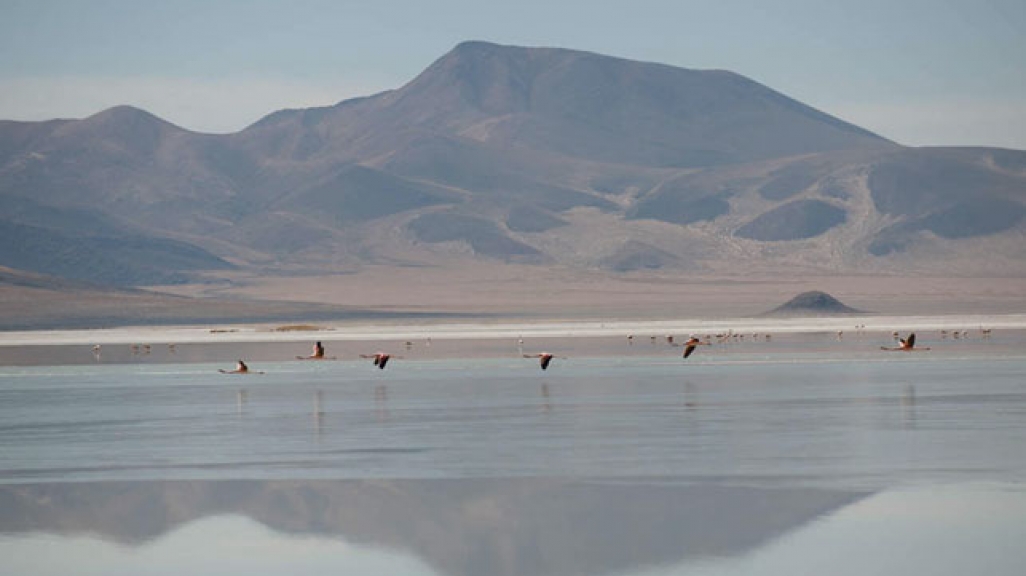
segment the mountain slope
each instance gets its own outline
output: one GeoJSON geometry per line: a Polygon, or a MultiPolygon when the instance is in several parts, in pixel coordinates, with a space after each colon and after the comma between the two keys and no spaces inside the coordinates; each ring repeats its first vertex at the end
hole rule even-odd
{"type": "Polygon", "coordinates": [[[745,268],[776,274],[799,270],[899,273],[1026,274],[1026,152],[981,148],[905,148],[731,72],[684,69],[556,48],[524,48],[469,41],[454,48],[401,88],[327,107],[275,112],[235,135],[207,135],[188,132],[138,109],[120,106],[83,119],[36,123],[0,122],[0,229],[8,240],[0,245],[0,264],[117,285],[180,282],[223,275],[230,265],[253,275],[349,272],[364,265],[465,267],[484,260],[633,273],[648,270],[711,273],[745,268]]]}
{"type": "Polygon", "coordinates": [[[737,74],[724,71],[691,70],[564,49],[502,46],[480,42],[466,42],[452,49],[404,87],[371,97],[343,102],[335,107],[276,113],[247,129],[258,141],[282,143],[274,148],[263,145],[261,151],[295,159],[345,155],[368,157],[393,150],[397,143],[429,133],[461,137],[500,149],[521,148],[584,160],[662,167],[706,166],[841,149],[874,149],[893,145],[879,136],[811,108],[737,74]]]}

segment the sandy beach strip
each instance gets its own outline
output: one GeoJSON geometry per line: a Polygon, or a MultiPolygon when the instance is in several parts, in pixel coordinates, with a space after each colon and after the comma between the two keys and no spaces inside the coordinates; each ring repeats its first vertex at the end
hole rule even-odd
{"type": "Polygon", "coordinates": [[[393,341],[434,339],[457,340],[521,338],[590,338],[634,335],[638,336],[740,333],[780,334],[831,333],[860,330],[864,332],[904,332],[934,330],[1026,330],[1026,314],[1002,315],[868,316],[778,318],[688,319],[657,321],[616,320],[449,323],[327,323],[305,326],[257,325],[128,327],[88,330],[0,331],[0,346],[93,345],[144,343],[216,343],[340,341],[393,341]]]}

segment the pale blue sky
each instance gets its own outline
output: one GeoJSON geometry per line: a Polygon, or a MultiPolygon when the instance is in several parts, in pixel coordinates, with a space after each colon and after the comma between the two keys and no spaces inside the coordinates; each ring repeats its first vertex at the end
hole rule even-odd
{"type": "Polygon", "coordinates": [[[135,104],[185,128],[208,132],[235,132],[278,108],[324,105],[402,85],[459,42],[474,39],[506,44],[565,47],[691,68],[733,70],[813,106],[908,145],[991,145],[1026,149],[1026,3],[1022,0],[862,0],[852,1],[642,0],[597,2],[586,0],[446,1],[210,0],[0,0],[0,119],[83,117],[116,104],[135,104]]]}

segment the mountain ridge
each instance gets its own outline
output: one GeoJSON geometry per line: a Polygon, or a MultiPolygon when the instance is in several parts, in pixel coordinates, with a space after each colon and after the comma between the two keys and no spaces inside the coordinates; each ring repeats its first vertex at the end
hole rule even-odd
{"type": "MultiPolygon", "coordinates": [[[[82,119],[31,123],[0,121],[0,229],[19,235],[29,225],[39,241],[15,256],[11,246],[0,247],[0,266],[14,262],[50,274],[54,243],[74,229],[82,246],[147,240],[119,266],[124,270],[159,260],[171,242],[191,246],[212,258],[174,259],[163,278],[186,283],[216,280],[228,269],[253,274],[305,274],[310,270],[350,272],[364,266],[470,266],[479,261],[512,261],[619,273],[652,270],[713,274],[745,267],[787,275],[789,270],[923,274],[936,272],[1026,274],[1026,250],[1016,247],[1026,233],[1026,151],[976,147],[906,148],[730,71],[688,69],[562,48],[515,47],[470,40],[455,47],[401,87],[323,107],[274,111],[239,132],[223,135],[193,133],[137,108],[121,105],[82,119]]],[[[123,286],[158,282],[145,274],[111,275],[84,253],[70,255],[68,277],[123,286]]]]}

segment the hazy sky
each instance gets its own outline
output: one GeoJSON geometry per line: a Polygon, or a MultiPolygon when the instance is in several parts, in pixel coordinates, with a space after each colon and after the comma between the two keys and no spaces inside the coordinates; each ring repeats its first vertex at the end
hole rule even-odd
{"type": "Polygon", "coordinates": [[[235,132],[274,110],[322,105],[401,86],[458,43],[470,39],[517,45],[565,47],[691,68],[733,70],[824,111],[907,145],[990,145],[1026,149],[1026,0],[779,0],[641,0],[597,2],[593,0],[523,0],[496,2],[481,0],[287,0],[0,0],[0,119],[80,118],[118,104],[133,104],[188,129],[209,132],[235,132]]]}

